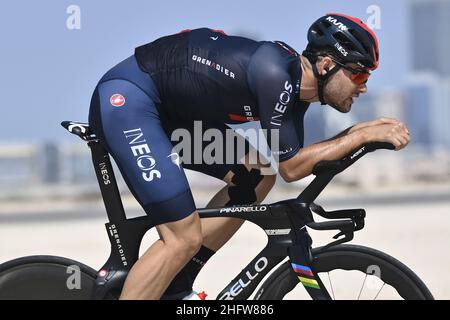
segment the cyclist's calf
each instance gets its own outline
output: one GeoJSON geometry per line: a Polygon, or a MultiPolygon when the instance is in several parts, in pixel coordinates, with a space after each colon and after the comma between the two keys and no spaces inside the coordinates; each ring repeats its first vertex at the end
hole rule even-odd
{"type": "Polygon", "coordinates": [[[202,241],[201,226],[199,217],[196,211],[183,219],[178,221],[170,222],[156,226],[160,239],[153,244],[140,259],[136,262],[128,275],[122,292],[121,299],[159,299],[175,276],[200,248],[202,241]]]}

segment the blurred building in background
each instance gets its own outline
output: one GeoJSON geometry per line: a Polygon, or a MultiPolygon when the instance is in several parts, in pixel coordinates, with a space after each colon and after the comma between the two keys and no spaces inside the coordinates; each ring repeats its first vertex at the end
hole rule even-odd
{"type": "MultiPolygon", "coordinates": [[[[408,32],[410,36],[409,49],[411,53],[410,71],[395,87],[380,89],[376,91],[371,90],[357,99],[350,113],[342,114],[331,108],[315,104],[311,105],[306,115],[304,124],[305,138],[305,146],[330,138],[351,125],[381,117],[389,117],[399,119],[406,123],[411,133],[411,144],[401,152],[382,151],[372,154],[358,163],[353,167],[337,177],[336,182],[359,187],[370,187],[385,184],[407,184],[417,181],[433,181],[450,180],[450,79],[450,65],[448,61],[450,54],[450,0],[411,0],[406,3],[409,20],[408,32]]],[[[13,198],[20,194],[29,198],[31,193],[50,192],[57,196],[64,196],[78,192],[87,195],[98,190],[88,147],[83,143],[57,144],[51,141],[39,144],[0,144],[0,199],[13,198]]],[[[208,181],[197,177],[189,183],[194,187],[208,187],[208,181]]],[[[127,190],[116,167],[116,172],[122,192],[127,190]]],[[[256,34],[248,34],[244,31],[234,30],[237,34],[258,38],[256,34]]]]}
{"type": "Polygon", "coordinates": [[[411,73],[405,87],[405,119],[410,128],[413,139],[413,144],[421,147],[430,152],[435,150],[450,149],[450,128],[449,124],[450,114],[450,80],[436,76],[435,74],[428,72],[411,73]]]}
{"type": "Polygon", "coordinates": [[[448,123],[450,116],[450,65],[448,61],[450,54],[450,42],[448,38],[450,31],[450,0],[414,0],[409,3],[409,13],[410,47],[412,55],[411,68],[412,72],[408,75],[405,90],[405,110],[406,121],[410,127],[414,138],[413,144],[429,151],[440,152],[444,150],[450,150],[450,127],[448,123]]]}
{"type": "Polygon", "coordinates": [[[446,0],[413,0],[407,1],[410,17],[409,32],[412,54],[412,70],[417,71],[431,71],[442,77],[450,77],[450,65],[447,60],[450,56],[450,42],[448,39],[450,32],[450,1],[446,0]]]}

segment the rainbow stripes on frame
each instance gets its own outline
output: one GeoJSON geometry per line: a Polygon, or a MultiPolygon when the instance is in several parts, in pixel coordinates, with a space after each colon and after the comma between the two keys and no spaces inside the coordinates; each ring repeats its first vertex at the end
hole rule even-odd
{"type": "Polygon", "coordinates": [[[316,289],[320,289],[320,287],[318,283],[315,279],[310,279],[306,277],[314,277],[314,275],[312,271],[309,267],[305,266],[298,265],[294,263],[291,263],[293,269],[297,274],[299,279],[303,286],[312,288],[316,289]]]}

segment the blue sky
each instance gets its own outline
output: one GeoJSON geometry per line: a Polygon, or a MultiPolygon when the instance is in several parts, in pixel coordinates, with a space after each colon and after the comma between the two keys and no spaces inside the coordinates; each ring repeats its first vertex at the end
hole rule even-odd
{"type": "Polygon", "coordinates": [[[375,30],[379,38],[381,50],[381,66],[370,80],[370,90],[399,86],[409,70],[407,4],[404,0],[390,1],[386,0],[284,1],[238,1],[234,0],[220,1],[126,1],[112,0],[80,1],[48,0],[38,1],[3,1],[0,21],[1,55],[0,59],[2,104],[0,108],[0,143],[15,142],[36,142],[44,140],[66,141],[73,138],[64,132],[59,124],[63,120],[86,121],[92,91],[100,77],[111,67],[133,53],[135,47],[151,41],[158,37],[177,32],[182,29],[206,26],[224,30],[230,34],[248,35],[259,40],[282,40],[300,51],[306,46],[306,32],[310,24],[320,16],[328,12],[340,12],[357,16],[366,21],[369,15],[366,11],[370,5],[378,5],[381,11],[381,30],[375,30]],[[81,7],[81,30],[70,30],[66,27],[67,9],[72,4],[81,7]]]}

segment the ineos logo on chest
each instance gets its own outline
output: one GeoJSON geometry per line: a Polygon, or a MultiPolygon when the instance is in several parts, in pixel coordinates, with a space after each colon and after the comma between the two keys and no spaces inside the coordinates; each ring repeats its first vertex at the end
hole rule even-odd
{"type": "Polygon", "coordinates": [[[279,99],[275,106],[271,119],[270,123],[277,126],[281,126],[282,120],[283,115],[285,114],[286,110],[291,98],[291,93],[293,92],[293,88],[292,84],[288,81],[286,81],[284,85],[284,89],[281,93],[279,97],[279,99]]]}

